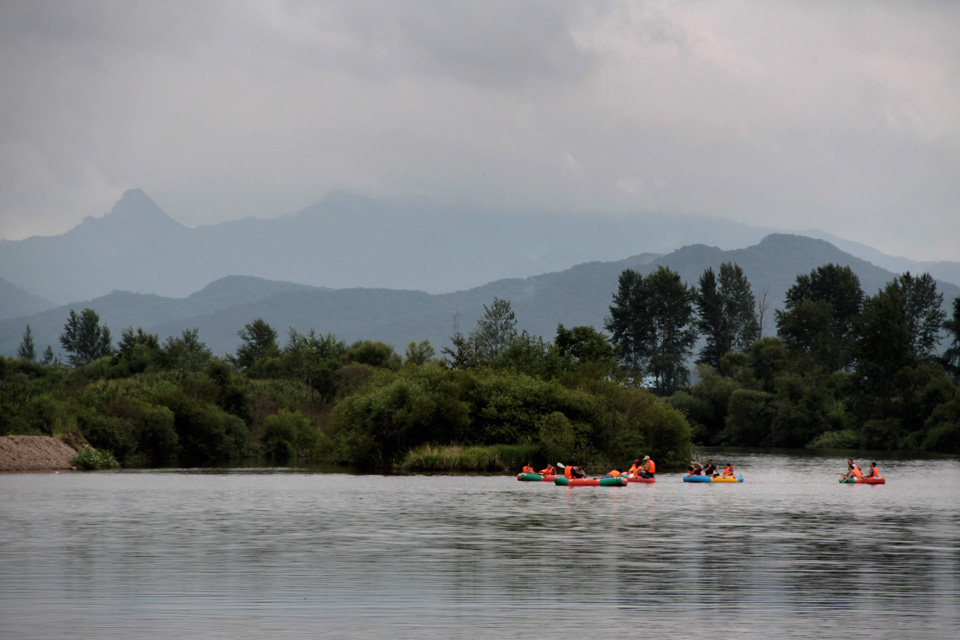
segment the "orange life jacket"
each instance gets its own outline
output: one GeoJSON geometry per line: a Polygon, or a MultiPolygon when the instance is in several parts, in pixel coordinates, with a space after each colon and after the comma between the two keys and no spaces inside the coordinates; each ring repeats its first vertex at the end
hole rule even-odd
{"type": "Polygon", "coordinates": [[[532,474],[536,473],[532,467],[528,466],[524,466],[523,469],[523,473],[528,473],[532,474]]]}
{"type": "Polygon", "coordinates": [[[645,473],[654,474],[655,472],[655,464],[652,459],[644,462],[642,469],[645,473]]]}
{"type": "Polygon", "coordinates": [[[564,476],[571,479],[573,478],[572,473],[572,466],[569,465],[564,468],[564,476]]]}
{"type": "Polygon", "coordinates": [[[617,470],[611,470],[607,475],[611,477],[619,477],[622,473],[617,470]]]}
{"type": "Polygon", "coordinates": [[[731,465],[727,464],[723,472],[723,476],[733,476],[735,473],[734,469],[731,465]]]}
{"type": "Polygon", "coordinates": [[[880,476],[879,471],[877,467],[874,466],[869,468],[867,477],[878,477],[880,476]]]}
{"type": "Polygon", "coordinates": [[[549,466],[539,471],[540,475],[555,475],[556,471],[554,466],[552,465],[547,465],[549,466]]]}
{"type": "Polygon", "coordinates": [[[858,478],[862,478],[864,476],[863,475],[859,467],[860,466],[854,466],[853,471],[854,475],[858,478]]]}

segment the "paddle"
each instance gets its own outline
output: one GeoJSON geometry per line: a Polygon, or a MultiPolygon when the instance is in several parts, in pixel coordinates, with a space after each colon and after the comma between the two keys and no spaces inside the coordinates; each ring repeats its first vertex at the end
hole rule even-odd
{"type": "Polygon", "coordinates": [[[565,469],[565,465],[563,463],[559,462],[557,462],[556,465],[559,469],[565,469]]]}

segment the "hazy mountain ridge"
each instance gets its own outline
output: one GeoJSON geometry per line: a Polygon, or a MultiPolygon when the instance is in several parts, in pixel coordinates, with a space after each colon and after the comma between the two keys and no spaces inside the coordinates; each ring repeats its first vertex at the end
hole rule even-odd
{"type": "Polygon", "coordinates": [[[58,306],[52,302],[30,293],[0,277],[0,320],[21,316],[31,315],[58,306]]]}
{"type": "MultiPolygon", "coordinates": [[[[58,339],[70,309],[94,308],[118,340],[123,328],[140,326],[162,338],[177,336],[185,329],[198,328],[200,337],[217,355],[233,352],[240,341],[236,333],[255,318],[263,318],[277,330],[284,345],[288,328],[332,334],[348,343],[360,339],[383,340],[401,352],[409,342],[429,339],[437,350],[449,344],[456,322],[460,332],[469,333],[494,296],[510,300],[521,328],[552,341],[559,323],[567,326],[588,325],[601,329],[623,269],[630,268],[646,273],[661,263],[676,271],[690,284],[695,284],[706,267],[717,269],[722,262],[735,262],[743,268],[756,294],[766,290],[772,306],[766,321],[766,335],[775,333],[772,310],[780,305],[786,289],[794,284],[797,276],[825,263],[848,264],[859,275],[864,292],[870,296],[898,275],[854,257],[821,240],[784,234],[771,234],[752,247],[727,251],[704,245],[690,245],[664,256],[645,254],[610,262],[591,261],[566,270],[524,278],[503,279],[453,293],[432,294],[421,291],[365,288],[331,289],[243,276],[222,278],[183,299],[118,291],[102,297],[0,322],[0,354],[14,355],[29,321],[39,352],[49,344],[59,351],[58,339]]],[[[960,293],[960,287],[939,281],[938,285],[947,304],[960,293]]]]}
{"type": "Polygon", "coordinates": [[[773,231],[718,219],[644,214],[628,217],[613,217],[586,212],[578,215],[501,213],[465,209],[453,210],[407,203],[385,203],[337,192],[303,211],[270,219],[249,218],[196,228],[185,227],[168,216],[142,190],[128,190],[110,212],[99,218],[87,218],[72,230],[58,236],[37,236],[18,241],[0,241],[0,276],[24,290],[60,304],[97,297],[119,290],[183,298],[222,277],[238,274],[339,289],[356,287],[423,290],[437,294],[467,289],[508,277],[526,277],[569,268],[590,261],[610,261],[641,252],[667,253],[682,245],[701,242],[729,249],[752,244],[773,231]]]}

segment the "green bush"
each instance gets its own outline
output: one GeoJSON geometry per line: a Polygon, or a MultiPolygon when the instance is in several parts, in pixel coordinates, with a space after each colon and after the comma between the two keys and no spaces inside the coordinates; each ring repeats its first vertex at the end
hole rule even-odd
{"type": "Polygon", "coordinates": [[[71,463],[74,467],[84,470],[106,470],[119,468],[119,464],[111,452],[102,450],[97,450],[90,447],[82,447],[72,459],[71,463]]]}

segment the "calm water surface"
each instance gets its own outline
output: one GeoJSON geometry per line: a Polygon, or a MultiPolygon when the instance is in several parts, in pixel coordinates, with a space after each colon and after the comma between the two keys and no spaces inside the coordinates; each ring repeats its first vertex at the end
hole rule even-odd
{"type": "Polygon", "coordinates": [[[842,457],[742,454],[730,458],[747,480],[742,484],[682,484],[679,474],[659,474],[657,484],[612,488],[564,488],[545,483],[520,483],[512,477],[390,477],[267,471],[203,472],[190,471],[0,475],[0,639],[263,638],[472,638],[570,635],[580,638],[835,638],[860,634],[872,638],[960,638],[960,462],[953,460],[878,460],[886,486],[840,485],[835,479],[846,463],[842,457]]]}

